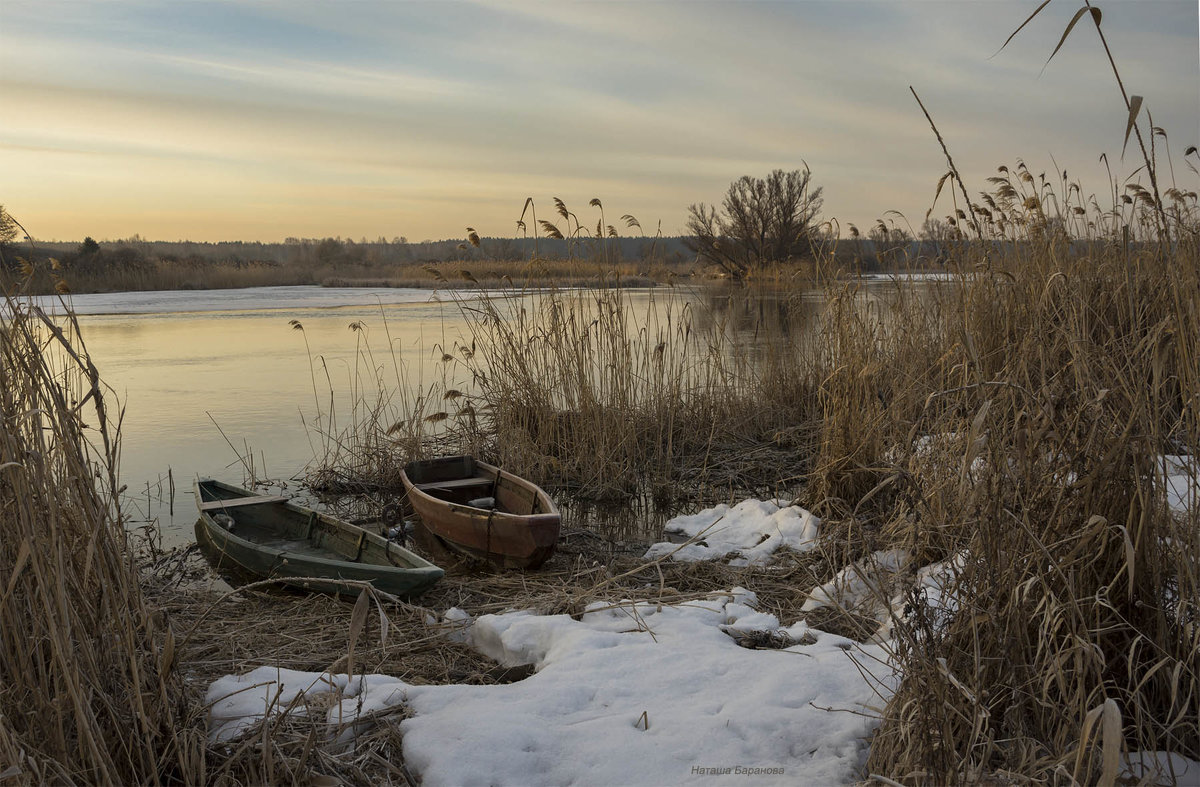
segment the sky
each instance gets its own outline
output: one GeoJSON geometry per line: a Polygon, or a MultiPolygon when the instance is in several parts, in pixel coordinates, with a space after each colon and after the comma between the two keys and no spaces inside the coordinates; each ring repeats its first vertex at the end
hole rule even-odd
{"type": "MultiPolygon", "coordinates": [[[[1054,0],[998,54],[1005,40],[1038,5],[1037,0],[854,0],[601,2],[201,0],[3,0],[0,4],[0,202],[37,239],[280,240],[290,237],[462,239],[469,225],[485,236],[513,237],[527,197],[547,219],[558,196],[590,227],[601,217],[588,201],[600,198],[608,225],[631,213],[648,233],[681,234],[691,203],[719,203],[733,179],[807,167],[825,195],[822,219],[867,228],[894,209],[918,229],[948,165],[909,87],[920,93],[974,197],[1000,165],[1023,160],[1034,173],[1065,171],[1089,193],[1109,192],[1102,152],[1120,179],[1138,168],[1136,147],[1120,157],[1127,113],[1094,27],[1083,19],[1048,66],[1046,62],[1080,2],[1054,0]]],[[[1155,125],[1166,130],[1176,183],[1200,191],[1182,151],[1200,143],[1200,17],[1196,0],[1099,0],[1104,30],[1129,93],[1142,95],[1155,125]]],[[[933,215],[952,212],[944,192],[933,215]]]]}

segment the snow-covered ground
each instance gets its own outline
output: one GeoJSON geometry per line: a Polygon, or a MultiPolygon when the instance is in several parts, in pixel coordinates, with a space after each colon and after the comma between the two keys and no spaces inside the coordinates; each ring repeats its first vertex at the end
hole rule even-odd
{"type": "MultiPolygon", "coordinates": [[[[305,713],[305,697],[326,714],[334,742],[349,743],[371,715],[403,707],[409,716],[401,724],[405,761],[425,785],[479,785],[850,784],[866,778],[862,770],[878,714],[900,679],[888,661],[889,623],[914,596],[902,592],[883,602],[902,570],[918,568],[908,576],[926,605],[948,617],[957,608],[954,587],[965,554],[926,567],[908,567],[906,552],[879,552],[809,592],[806,612],[831,605],[865,610],[882,624],[872,643],[864,644],[757,610],[755,594],[740,588],[681,603],[594,602],[580,618],[515,611],[472,619],[456,608],[442,614],[447,633],[506,666],[532,665],[536,671],[523,681],[502,685],[411,685],[383,674],[360,677],[291,671],[265,665],[241,676],[227,675],[209,686],[211,742],[232,742],[265,716],[286,708],[305,713]],[[749,649],[738,642],[774,642],[776,649],[749,649]]],[[[655,544],[647,558],[761,563],[782,546],[801,551],[814,546],[820,522],[808,512],[780,501],[747,501],[734,507],[722,506],[668,522],[667,530],[692,538],[693,544],[655,544]]],[[[1144,776],[1169,763],[1177,784],[1200,784],[1200,764],[1175,755],[1130,753],[1125,768],[1144,776]]]]}
{"type": "Polygon", "coordinates": [[[270,709],[288,707],[300,692],[343,697],[328,710],[328,720],[347,739],[358,716],[403,704],[413,716],[401,723],[405,760],[426,785],[614,785],[715,784],[752,779],[752,784],[842,784],[858,780],[880,699],[875,689],[889,693],[894,683],[883,649],[809,629],[802,622],[782,631],[774,616],[754,610],[754,594],[737,588],[727,594],[674,605],[646,603],[594,604],[580,619],[516,612],[475,619],[470,636],[473,646],[505,665],[533,664],[537,672],[523,681],[505,685],[414,686],[379,674],[360,678],[261,667],[247,674],[222,678],[210,686],[212,742],[230,741],[270,709]],[[777,651],[741,648],[734,637],[752,631],[768,631],[800,643],[777,651]]]}
{"type": "MultiPolygon", "coordinates": [[[[506,666],[530,664],[536,671],[526,680],[504,685],[415,686],[382,674],[361,677],[289,671],[268,666],[215,681],[209,689],[211,741],[232,742],[266,715],[287,708],[306,713],[305,698],[326,713],[333,737],[351,739],[358,719],[402,705],[410,716],[401,725],[405,760],[426,785],[688,784],[844,784],[859,780],[878,712],[897,682],[883,645],[867,645],[757,610],[754,593],[738,588],[678,604],[594,602],[579,619],[517,611],[471,619],[455,608],[443,614],[449,638],[465,639],[479,651],[506,666]],[[753,650],[738,643],[753,640],[776,645],[753,650]]],[[[672,520],[668,529],[697,543],[655,545],[649,555],[688,560],[725,559],[738,564],[763,563],[781,546],[800,551],[815,547],[820,522],[811,513],[780,501],[747,501],[672,520]]]]}

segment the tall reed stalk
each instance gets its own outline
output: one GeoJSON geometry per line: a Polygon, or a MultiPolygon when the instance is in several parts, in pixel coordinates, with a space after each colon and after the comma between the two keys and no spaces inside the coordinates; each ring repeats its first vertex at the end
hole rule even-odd
{"type": "Polygon", "coordinates": [[[50,321],[25,301],[6,298],[0,306],[0,557],[0,771],[15,783],[157,783],[176,780],[203,760],[202,740],[186,731],[180,708],[181,685],[175,673],[174,637],[170,624],[143,601],[133,556],[123,525],[116,474],[119,439],[105,390],[83,346],[73,317],[64,326],[50,321]]]}
{"type": "MultiPolygon", "coordinates": [[[[1154,243],[1129,256],[1122,249],[1076,249],[1059,256],[1051,245],[1035,238],[989,252],[976,274],[935,302],[940,370],[929,385],[861,421],[863,409],[826,420],[826,431],[858,430],[909,437],[867,454],[879,468],[857,488],[890,484],[900,493],[876,496],[866,509],[881,526],[883,540],[910,549],[917,565],[962,555],[957,614],[944,629],[918,617],[899,625],[896,656],[904,678],[872,748],[873,771],[927,783],[978,779],[1001,770],[1047,780],[1111,781],[1110,760],[1115,750],[1171,750],[1195,757],[1200,753],[1200,636],[1197,632],[1200,539],[1195,509],[1184,515],[1166,508],[1163,456],[1183,453],[1194,481],[1199,449],[1197,343],[1200,332],[1200,262],[1194,243],[1168,254],[1154,243]],[[1121,734],[1090,735],[1098,715],[1121,734]]],[[[826,487],[854,478],[827,462],[826,487]]],[[[891,372],[907,369],[895,347],[891,372]]]]}
{"type": "MultiPolygon", "coordinates": [[[[908,547],[917,566],[956,555],[960,563],[954,616],[929,616],[919,592],[909,598],[910,615],[896,621],[895,655],[902,682],[886,708],[871,750],[870,771],[905,783],[936,784],[1016,777],[1049,783],[1115,784],[1122,759],[1138,752],[1170,751],[1200,760],[1200,509],[1168,507],[1169,473],[1179,473],[1196,485],[1200,442],[1200,224],[1195,194],[1174,186],[1160,199],[1155,157],[1142,146],[1152,188],[1114,181],[1112,205],[1104,209],[1077,184],[1035,178],[1024,165],[1001,167],[979,205],[968,204],[981,237],[958,263],[965,275],[932,304],[935,323],[928,336],[938,355],[930,385],[872,415],[865,429],[909,438],[866,454],[879,468],[857,487],[892,488],[866,506],[887,542],[908,547]]],[[[847,485],[846,471],[828,461],[825,486],[847,485]]],[[[825,426],[836,433],[861,414],[849,408],[825,426]]],[[[898,358],[901,351],[877,332],[875,339],[885,357],[898,358]]],[[[1125,96],[1132,129],[1140,103],[1125,96]]],[[[869,376],[861,365],[851,364],[847,378],[869,376]]],[[[1099,30],[1100,14],[1085,4],[1075,19],[1089,12],[1099,30]]]]}

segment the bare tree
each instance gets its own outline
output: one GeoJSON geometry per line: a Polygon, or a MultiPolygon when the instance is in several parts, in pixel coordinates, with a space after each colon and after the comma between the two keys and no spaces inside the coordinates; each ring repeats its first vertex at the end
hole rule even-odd
{"type": "Polygon", "coordinates": [[[744,176],[731,184],[720,209],[703,203],[690,205],[687,231],[693,237],[685,241],[689,248],[722,268],[735,278],[742,278],[755,268],[771,262],[788,260],[809,255],[817,218],[823,202],[822,187],[812,187],[808,168],[789,172],[775,170],[765,179],[744,176]]]}
{"type": "Polygon", "coordinates": [[[0,245],[5,245],[10,243],[19,236],[17,223],[8,213],[2,205],[0,205],[0,245]]]}

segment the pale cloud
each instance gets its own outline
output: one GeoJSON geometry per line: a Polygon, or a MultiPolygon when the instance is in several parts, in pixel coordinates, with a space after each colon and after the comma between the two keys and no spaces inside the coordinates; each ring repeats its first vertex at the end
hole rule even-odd
{"type": "MultiPolygon", "coordinates": [[[[995,50],[1036,4],[1007,2],[609,2],[599,3],[427,2],[27,3],[10,0],[0,10],[0,165],[6,189],[0,200],[41,237],[122,236],[277,239],[291,235],[459,237],[469,223],[487,234],[510,234],[525,198],[560,196],[579,208],[599,196],[613,215],[629,212],[669,233],[680,232],[690,202],[716,202],[734,177],[808,165],[826,190],[826,215],[864,226],[894,207],[919,224],[946,162],[908,86],[919,91],[970,183],[981,189],[995,167],[1023,155],[1035,170],[1061,166],[1103,193],[1101,151],[1116,159],[1125,125],[1117,90],[1093,30],[1081,25],[1047,69],[1043,67],[1074,7],[1051,4],[1002,54],[995,50]]],[[[1104,23],[1130,91],[1144,95],[1157,125],[1167,128],[1176,152],[1200,140],[1200,77],[1196,5],[1188,2],[1108,2],[1104,23]]]]}

